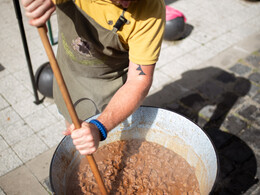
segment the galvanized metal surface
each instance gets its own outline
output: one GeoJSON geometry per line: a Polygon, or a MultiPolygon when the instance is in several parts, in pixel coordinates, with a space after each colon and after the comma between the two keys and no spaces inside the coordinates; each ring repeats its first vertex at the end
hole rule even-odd
{"type": "MultiPolygon", "coordinates": [[[[184,117],[173,112],[158,108],[150,107],[141,107],[123,122],[110,132],[108,138],[104,141],[100,143],[100,146],[119,140],[138,139],[144,139],[148,141],[154,142],[172,150],[183,157],[191,166],[195,168],[195,173],[199,183],[201,194],[209,194],[213,186],[217,176],[218,164],[215,149],[207,135],[195,124],[184,117]]],[[[54,191],[58,194],[64,194],[66,172],[73,166],[78,163],[81,157],[75,149],[69,136],[63,139],[54,154],[51,165],[50,176],[51,184],[54,191]]],[[[96,115],[88,120],[98,117],[96,115]]]]}

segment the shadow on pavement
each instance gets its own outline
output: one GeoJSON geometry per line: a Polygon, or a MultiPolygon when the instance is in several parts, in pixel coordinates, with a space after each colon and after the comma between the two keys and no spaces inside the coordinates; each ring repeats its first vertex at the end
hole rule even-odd
{"type": "Polygon", "coordinates": [[[181,79],[169,84],[165,86],[159,91],[147,97],[143,105],[150,105],[165,108],[183,115],[199,125],[209,136],[215,146],[219,160],[219,176],[212,194],[241,194],[245,192],[251,187],[259,181],[256,176],[257,172],[257,163],[255,155],[251,148],[245,142],[239,138],[239,133],[250,126],[247,121],[238,115],[235,110],[243,104],[247,104],[247,101],[240,101],[247,94],[250,88],[250,81],[241,77],[237,77],[226,71],[213,67],[209,67],[204,69],[188,71],[183,74],[181,79]]]}
{"type": "Polygon", "coordinates": [[[0,71],[3,71],[5,69],[4,65],[3,67],[1,63],[0,66],[0,71]]]}

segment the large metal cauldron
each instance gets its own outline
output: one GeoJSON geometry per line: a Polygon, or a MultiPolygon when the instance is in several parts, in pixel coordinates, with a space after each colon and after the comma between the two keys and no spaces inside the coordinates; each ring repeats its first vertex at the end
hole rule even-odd
{"type": "MultiPolygon", "coordinates": [[[[195,124],[184,117],[173,112],[158,108],[148,107],[141,107],[123,122],[110,132],[108,138],[104,142],[100,143],[100,146],[119,140],[136,139],[144,139],[151,142],[155,142],[163,146],[172,150],[183,157],[191,166],[195,168],[195,173],[198,180],[201,194],[205,195],[209,194],[213,187],[217,176],[218,163],[215,150],[208,136],[195,124]]],[[[64,190],[66,183],[66,174],[71,168],[79,163],[80,159],[84,157],[79,154],[75,149],[70,137],[66,136],[61,142],[57,148],[52,159],[50,170],[50,180],[53,192],[58,195],[65,194],[64,190]]],[[[96,115],[88,120],[98,117],[96,115]]]]}

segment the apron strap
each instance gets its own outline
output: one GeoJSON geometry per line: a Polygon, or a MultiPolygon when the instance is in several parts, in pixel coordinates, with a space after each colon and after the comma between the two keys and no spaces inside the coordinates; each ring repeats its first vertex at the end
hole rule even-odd
{"type": "Polygon", "coordinates": [[[113,28],[112,32],[117,32],[119,29],[120,31],[120,29],[123,25],[127,23],[128,25],[129,21],[124,17],[124,14],[126,10],[126,8],[124,8],[122,13],[118,19],[116,23],[113,27],[113,28]]]}

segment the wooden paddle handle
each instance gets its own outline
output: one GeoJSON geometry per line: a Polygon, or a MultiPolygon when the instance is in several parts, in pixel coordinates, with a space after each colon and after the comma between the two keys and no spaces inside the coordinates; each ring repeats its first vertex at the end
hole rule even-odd
{"type": "MultiPolygon", "coordinates": [[[[77,129],[81,127],[81,125],[76,112],[73,105],[68,91],[62,75],[58,65],[56,59],[49,41],[45,27],[38,27],[38,31],[40,35],[43,44],[50,63],[52,69],[62,95],[66,105],[72,121],[75,126],[76,130],[77,129]]],[[[104,184],[96,164],[94,157],[91,155],[86,155],[86,157],[89,163],[91,169],[93,173],[99,188],[102,194],[103,195],[107,195],[107,192],[104,184]]]]}

